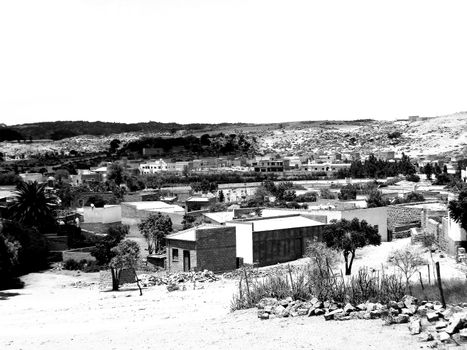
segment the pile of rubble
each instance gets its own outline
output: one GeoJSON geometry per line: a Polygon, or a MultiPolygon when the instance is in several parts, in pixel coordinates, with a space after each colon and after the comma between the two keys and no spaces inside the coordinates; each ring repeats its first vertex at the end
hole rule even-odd
{"type": "Polygon", "coordinates": [[[201,283],[218,281],[220,278],[211,271],[205,270],[204,271],[194,272],[187,272],[169,273],[162,276],[146,274],[138,275],[141,285],[145,287],[162,285],[166,285],[170,286],[177,285],[183,283],[190,283],[199,282],[201,283]]]}
{"type": "Polygon", "coordinates": [[[355,319],[382,319],[384,325],[399,324],[405,323],[409,325],[409,329],[412,335],[418,335],[420,341],[434,341],[435,345],[439,343],[448,343],[467,344],[467,302],[460,305],[443,307],[439,302],[418,301],[413,296],[405,296],[400,302],[392,301],[384,305],[380,303],[367,302],[354,306],[349,303],[345,304],[326,301],[322,302],[316,298],[306,301],[294,300],[290,297],[280,300],[273,298],[263,298],[257,305],[259,319],[270,319],[280,317],[315,316],[322,315],[325,320],[336,320],[341,321],[355,319]]]}

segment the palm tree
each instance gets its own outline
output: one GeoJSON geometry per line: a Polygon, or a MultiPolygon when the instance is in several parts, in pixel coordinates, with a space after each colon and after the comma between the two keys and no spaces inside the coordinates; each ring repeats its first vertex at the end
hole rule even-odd
{"type": "Polygon", "coordinates": [[[34,226],[40,228],[48,227],[53,221],[54,216],[53,212],[54,202],[53,198],[47,195],[45,191],[46,184],[39,184],[36,182],[21,182],[17,185],[16,196],[13,203],[10,207],[10,215],[11,219],[28,226],[34,226]]]}

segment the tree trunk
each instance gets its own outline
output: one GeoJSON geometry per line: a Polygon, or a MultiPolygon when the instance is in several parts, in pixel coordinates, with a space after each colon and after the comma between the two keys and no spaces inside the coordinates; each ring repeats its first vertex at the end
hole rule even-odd
{"type": "Polygon", "coordinates": [[[117,269],[111,268],[112,282],[112,290],[114,291],[118,291],[119,289],[119,276],[120,274],[117,269]]]}
{"type": "Polygon", "coordinates": [[[350,261],[348,265],[348,270],[346,267],[346,275],[351,275],[351,271],[353,263],[355,256],[355,251],[354,249],[351,253],[351,257],[350,261]]]}
{"type": "Polygon", "coordinates": [[[351,272],[348,265],[348,258],[349,252],[344,251],[344,255],[345,265],[345,275],[350,275],[351,273],[351,272]]]}
{"type": "Polygon", "coordinates": [[[135,275],[135,279],[140,292],[140,296],[144,295],[142,293],[142,289],[139,283],[139,281],[140,281],[138,277],[135,269],[133,267],[133,271],[135,275]]]}

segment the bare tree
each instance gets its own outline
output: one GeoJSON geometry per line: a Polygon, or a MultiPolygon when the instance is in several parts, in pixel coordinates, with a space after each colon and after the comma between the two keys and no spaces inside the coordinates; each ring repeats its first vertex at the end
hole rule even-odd
{"type": "Polygon", "coordinates": [[[427,263],[425,259],[423,258],[421,250],[417,247],[411,245],[407,245],[406,247],[399,249],[394,250],[389,254],[388,259],[388,263],[394,266],[399,269],[401,273],[405,276],[406,282],[406,287],[408,291],[411,290],[410,285],[410,279],[415,273],[419,271],[419,268],[427,263]]]}

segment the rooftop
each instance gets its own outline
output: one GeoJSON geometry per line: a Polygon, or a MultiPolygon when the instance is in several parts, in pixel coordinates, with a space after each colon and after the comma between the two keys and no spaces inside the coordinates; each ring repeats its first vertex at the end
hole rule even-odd
{"type": "Polygon", "coordinates": [[[230,221],[234,219],[234,212],[232,211],[224,211],[222,212],[217,212],[207,213],[203,213],[203,215],[216,222],[220,223],[224,223],[228,221],[230,221]]]}
{"type": "Polygon", "coordinates": [[[238,221],[232,221],[232,223],[238,222],[251,223],[253,224],[253,231],[257,232],[284,229],[294,228],[309,227],[323,225],[323,223],[302,216],[298,214],[294,215],[290,215],[277,217],[262,218],[238,221]]]}
{"type": "Polygon", "coordinates": [[[196,231],[201,229],[216,228],[221,227],[223,226],[207,224],[204,224],[184,230],[173,233],[166,236],[167,239],[172,239],[188,241],[196,241],[196,231]]]}
{"type": "Polygon", "coordinates": [[[123,202],[122,204],[132,205],[132,206],[136,207],[137,210],[145,210],[150,211],[165,212],[169,213],[174,212],[185,212],[185,209],[180,206],[166,203],[161,201],[140,201],[138,202],[123,202]]]}

